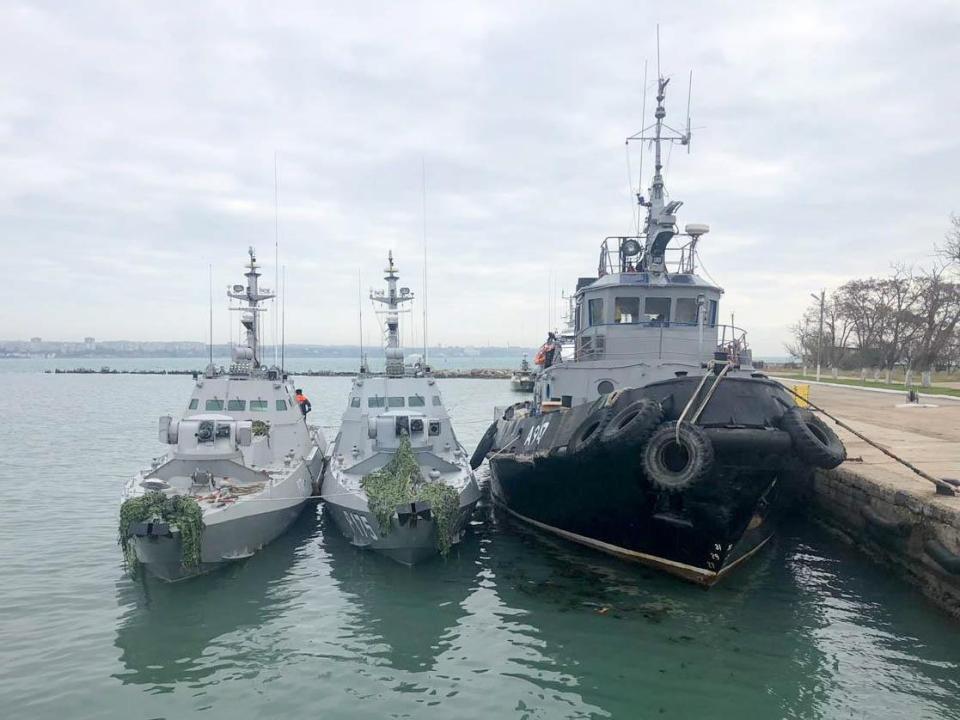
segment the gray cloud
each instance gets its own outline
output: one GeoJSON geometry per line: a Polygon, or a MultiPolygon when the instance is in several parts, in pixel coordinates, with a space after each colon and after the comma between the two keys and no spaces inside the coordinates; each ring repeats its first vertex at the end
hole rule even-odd
{"type": "MultiPolygon", "coordinates": [[[[388,247],[415,291],[421,286],[421,161],[426,162],[432,339],[449,343],[536,343],[546,330],[548,274],[559,288],[594,270],[599,241],[632,225],[623,138],[642,127],[643,60],[650,60],[648,86],[655,78],[655,22],[661,22],[663,70],[673,77],[667,119],[682,125],[688,70],[694,70],[692,154],[670,153],[667,188],[685,202],[680,221],[708,221],[714,230],[701,244],[706,268],[727,290],[725,309],[749,328],[759,354],[780,354],[786,326],[801,313],[809,291],[858,275],[884,272],[893,260],[924,261],[959,205],[955,192],[960,156],[954,71],[960,61],[960,7],[953,3],[809,3],[773,7],[769,4],[499,3],[353,4],[348,12],[335,6],[247,4],[5,4],[0,13],[0,234],[7,273],[0,337],[205,338],[208,264],[213,263],[217,296],[237,275],[248,243],[272,266],[274,225],[273,157],[279,155],[281,254],[288,267],[288,339],[299,342],[354,342],[358,271],[365,287],[377,283],[388,247]]],[[[227,312],[217,303],[217,335],[227,337],[227,312]]],[[[634,181],[639,169],[639,147],[630,154],[634,181]]]]}

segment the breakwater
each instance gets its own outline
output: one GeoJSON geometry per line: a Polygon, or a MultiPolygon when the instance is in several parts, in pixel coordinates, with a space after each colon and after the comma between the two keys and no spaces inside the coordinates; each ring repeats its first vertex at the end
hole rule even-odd
{"type": "MultiPolygon", "coordinates": [[[[47,374],[81,374],[114,375],[195,375],[201,372],[196,370],[178,369],[117,369],[104,366],[98,369],[90,368],[78,368],[66,369],[60,368],[43,370],[47,374]]],[[[432,376],[439,379],[510,379],[512,371],[508,369],[478,368],[471,369],[441,369],[433,371],[432,376]]],[[[357,375],[356,371],[340,370],[314,369],[292,372],[288,373],[293,376],[308,377],[351,377],[357,375]]]]}

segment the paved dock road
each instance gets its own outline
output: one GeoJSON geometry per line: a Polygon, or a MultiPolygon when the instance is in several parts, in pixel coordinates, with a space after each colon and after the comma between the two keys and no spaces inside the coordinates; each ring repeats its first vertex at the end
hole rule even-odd
{"type": "MultiPolygon", "coordinates": [[[[935,476],[960,478],[960,403],[952,400],[939,400],[933,396],[923,396],[923,402],[937,407],[904,407],[906,395],[872,392],[850,388],[810,384],[810,400],[879,444],[935,476]]],[[[874,478],[897,484],[906,489],[933,492],[933,486],[859,439],[838,427],[834,427],[846,445],[849,458],[863,457],[863,463],[845,463],[861,467],[874,478]]],[[[938,498],[960,505],[959,497],[954,499],[938,498]]]]}

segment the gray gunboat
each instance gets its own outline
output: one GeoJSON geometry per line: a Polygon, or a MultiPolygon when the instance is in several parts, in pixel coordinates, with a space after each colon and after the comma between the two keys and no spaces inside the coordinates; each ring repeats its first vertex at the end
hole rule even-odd
{"type": "Polygon", "coordinates": [[[385,370],[383,375],[369,374],[364,367],[354,380],[349,399],[324,477],[321,494],[326,508],[345,537],[355,546],[370,548],[404,564],[411,565],[438,554],[437,523],[429,503],[422,501],[397,505],[387,529],[382,528],[376,515],[370,508],[361,480],[390,463],[406,438],[418,464],[422,478],[446,484],[458,493],[458,510],[451,527],[450,543],[458,542],[480,496],[480,492],[465,449],[458,441],[442,400],[439,388],[425,363],[418,357],[405,365],[403,352],[399,345],[399,316],[401,306],[414,297],[407,288],[397,289],[398,272],[390,252],[385,275],[388,290],[371,292],[371,300],[385,306],[386,329],[385,370]]]}
{"type": "Polygon", "coordinates": [[[230,561],[246,558],[283,533],[299,514],[322,474],[327,443],[319,429],[309,425],[294,396],[294,384],[280,368],[261,365],[259,334],[263,302],[275,296],[258,285],[260,274],[252,247],[245,285],[233,285],[227,296],[242,302],[237,308],[246,340],[232,349],[232,363],[228,371],[210,364],[202,375],[195,376],[195,386],[182,418],[160,417],[159,441],[172,446],[168,454],[159,458],[129,481],[123,492],[123,501],[154,492],[170,498],[185,496],[195,499],[202,512],[201,556],[199,565],[186,565],[183,561],[180,529],[158,516],[133,524],[128,538],[137,559],[150,574],[167,581],[176,581],[208,571],[230,561]]]}

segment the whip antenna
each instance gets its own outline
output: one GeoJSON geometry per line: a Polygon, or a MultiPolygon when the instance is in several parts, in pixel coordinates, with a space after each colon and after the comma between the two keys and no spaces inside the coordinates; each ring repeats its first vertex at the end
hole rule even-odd
{"type": "Polygon", "coordinates": [[[212,264],[208,265],[209,281],[209,361],[212,366],[213,363],[213,291],[212,268],[212,264]]]}
{"type": "Polygon", "coordinates": [[[685,143],[687,147],[687,153],[690,154],[691,125],[690,114],[692,87],[692,68],[689,75],[688,88],[687,120],[686,133],[686,139],[685,143]]]}
{"type": "Polygon", "coordinates": [[[364,340],[363,331],[363,316],[362,309],[363,305],[362,292],[362,286],[361,269],[358,267],[358,309],[359,321],[360,343],[360,367],[362,373],[365,364],[364,359],[364,355],[363,344],[364,340]]]}
{"type": "MultiPolygon", "coordinates": [[[[275,196],[275,288],[279,290],[279,252],[278,248],[279,242],[279,219],[278,186],[278,173],[277,152],[275,149],[274,156],[275,196]]],[[[277,329],[278,321],[277,314],[275,311],[272,321],[274,340],[274,364],[277,365],[277,329]]],[[[275,296],[274,303],[274,310],[276,310],[277,302],[275,296]]]]}
{"type": "Polygon", "coordinates": [[[424,257],[423,266],[423,297],[422,301],[423,307],[423,346],[424,350],[423,359],[424,366],[428,366],[428,320],[427,287],[428,278],[427,267],[427,221],[425,160],[422,156],[422,184],[423,246],[424,257]]]}
{"type": "Polygon", "coordinates": [[[285,315],[286,295],[285,264],[282,270],[282,287],[281,310],[281,353],[280,358],[281,375],[284,375],[285,357],[285,315]]]}

